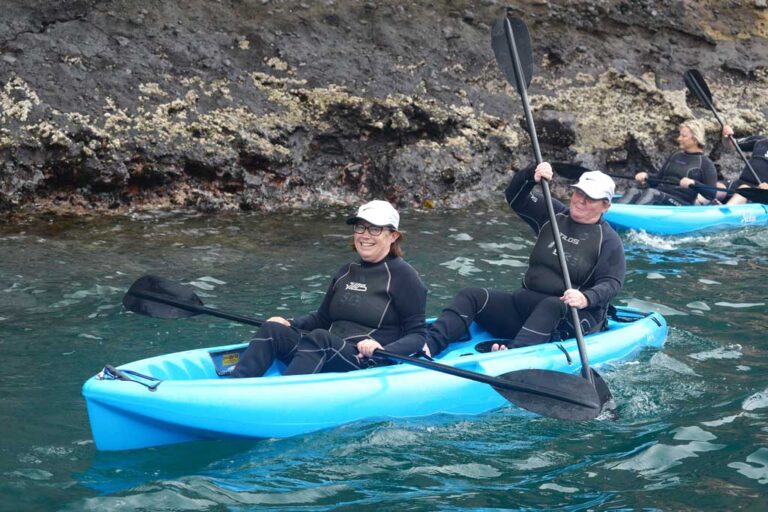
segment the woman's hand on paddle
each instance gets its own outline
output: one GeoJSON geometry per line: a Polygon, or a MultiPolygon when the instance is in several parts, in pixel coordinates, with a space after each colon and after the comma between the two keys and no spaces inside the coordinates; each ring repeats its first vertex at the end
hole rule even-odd
{"type": "Polygon", "coordinates": [[[732,136],[733,136],[734,132],[731,126],[730,126],[726,124],[726,125],[723,126],[722,133],[723,138],[728,138],[732,136]]]}
{"type": "Polygon", "coordinates": [[[586,308],[589,304],[589,302],[585,295],[581,291],[574,289],[567,289],[564,293],[561,299],[565,304],[571,307],[578,309],[582,309],[586,308]]]}
{"type": "Polygon", "coordinates": [[[763,182],[759,184],[757,188],[765,190],[768,190],[768,182],[763,182]]]}
{"type": "Polygon", "coordinates": [[[266,322],[272,322],[282,324],[282,325],[290,327],[290,322],[286,319],[282,317],[278,316],[274,316],[267,319],[266,322]]]}
{"type": "Polygon", "coordinates": [[[689,186],[695,184],[695,180],[692,179],[687,177],[684,177],[680,179],[679,186],[683,188],[689,188],[689,186]]]}
{"type": "Polygon", "coordinates": [[[538,183],[540,182],[542,178],[548,181],[551,181],[553,176],[553,170],[551,166],[548,162],[542,162],[537,165],[535,170],[534,177],[535,182],[538,183]]]}
{"type": "Polygon", "coordinates": [[[383,349],[383,346],[378,342],[372,338],[368,338],[357,343],[357,348],[359,355],[365,358],[371,358],[375,350],[383,349]]]}
{"type": "Polygon", "coordinates": [[[646,184],[648,176],[649,175],[645,172],[640,172],[635,175],[635,181],[642,185],[646,184]]]}

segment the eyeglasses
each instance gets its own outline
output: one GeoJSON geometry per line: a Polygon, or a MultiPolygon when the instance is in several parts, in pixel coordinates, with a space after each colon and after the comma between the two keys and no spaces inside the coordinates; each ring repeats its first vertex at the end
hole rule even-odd
{"type": "Polygon", "coordinates": [[[360,223],[356,223],[354,226],[354,232],[359,234],[363,234],[367,229],[369,234],[374,237],[380,235],[384,229],[389,229],[379,226],[367,225],[360,223]]]}

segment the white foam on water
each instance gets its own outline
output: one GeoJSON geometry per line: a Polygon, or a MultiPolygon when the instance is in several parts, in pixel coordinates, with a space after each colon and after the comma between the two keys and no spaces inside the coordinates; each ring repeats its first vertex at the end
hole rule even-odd
{"type": "Polygon", "coordinates": [[[697,426],[690,426],[686,427],[681,427],[674,430],[674,440],[685,441],[710,441],[718,438],[713,434],[704,430],[697,426]]]}
{"type": "Polygon", "coordinates": [[[561,453],[553,451],[546,451],[544,452],[538,453],[524,460],[511,462],[510,465],[517,470],[535,470],[550,467],[556,467],[564,462],[564,457],[561,453]]]}
{"type": "Polygon", "coordinates": [[[651,357],[650,364],[653,366],[666,369],[682,375],[699,376],[694,370],[685,364],[661,352],[657,352],[651,357]]]}
{"type": "Polygon", "coordinates": [[[691,309],[699,310],[704,311],[710,311],[711,309],[705,302],[701,301],[696,301],[689,303],[685,306],[691,309]]]}
{"type": "Polygon", "coordinates": [[[651,272],[646,275],[647,279],[654,280],[661,279],[665,279],[667,278],[663,275],[659,273],[653,272],[651,272]]]}
{"type": "Polygon", "coordinates": [[[210,291],[215,289],[215,286],[202,281],[192,281],[187,284],[203,290],[210,291]]]}
{"type": "Polygon", "coordinates": [[[468,276],[474,273],[482,272],[481,270],[474,266],[474,258],[458,257],[454,259],[439,264],[451,270],[456,270],[460,276],[468,276]]]}
{"type": "Polygon", "coordinates": [[[729,463],[728,467],[735,469],[741,474],[751,479],[756,480],[761,484],[768,484],[768,448],[763,447],[746,457],[746,463],[738,462],[729,463]]]}
{"type": "Polygon", "coordinates": [[[718,285],[722,284],[720,282],[708,279],[699,279],[697,280],[703,284],[712,285],[718,285]]]}
{"type": "Polygon", "coordinates": [[[502,473],[497,469],[487,464],[473,463],[468,463],[464,464],[455,464],[440,466],[425,466],[412,468],[405,471],[406,474],[437,474],[464,477],[474,479],[491,479],[498,478],[502,473]]]}
{"type": "Polygon", "coordinates": [[[539,488],[545,490],[552,490],[560,492],[569,494],[574,493],[579,491],[579,488],[561,486],[556,484],[551,483],[542,484],[539,488]]]}
{"type": "Polygon", "coordinates": [[[765,306],[765,302],[753,303],[742,303],[720,302],[716,302],[715,305],[725,307],[737,309],[749,308],[756,307],[765,306]]]}
{"type": "Polygon", "coordinates": [[[697,458],[699,453],[720,450],[726,446],[705,441],[693,441],[687,444],[679,445],[656,444],[626,461],[608,464],[607,467],[611,469],[637,472],[642,476],[648,477],[657,475],[673,467],[680,465],[685,458],[697,458]]]}
{"type": "Polygon", "coordinates": [[[680,311],[670,307],[657,303],[641,299],[631,298],[629,299],[623,299],[620,301],[624,303],[629,307],[638,309],[642,311],[649,312],[651,311],[656,312],[664,316],[676,316],[674,315],[688,316],[687,312],[680,311]]]}
{"type": "Polygon", "coordinates": [[[687,356],[698,361],[703,361],[713,359],[738,359],[742,357],[742,346],[737,344],[735,345],[728,345],[724,347],[720,347],[716,349],[690,354],[687,356]]]}
{"type": "Polygon", "coordinates": [[[466,233],[461,233],[453,235],[449,235],[449,237],[458,241],[469,241],[474,240],[472,236],[466,233]]]}
{"type": "Polygon", "coordinates": [[[204,276],[199,278],[198,277],[197,281],[202,281],[220,285],[226,284],[226,282],[212,277],[210,276],[204,276]]]}
{"type": "Polygon", "coordinates": [[[498,266],[521,267],[527,267],[527,263],[518,260],[511,257],[509,258],[503,258],[499,260],[492,260],[484,259],[480,260],[489,264],[498,266]]]}
{"type": "Polygon", "coordinates": [[[767,408],[768,406],[768,389],[765,389],[748,397],[742,404],[742,409],[746,411],[750,411],[758,409],[767,408]]]}

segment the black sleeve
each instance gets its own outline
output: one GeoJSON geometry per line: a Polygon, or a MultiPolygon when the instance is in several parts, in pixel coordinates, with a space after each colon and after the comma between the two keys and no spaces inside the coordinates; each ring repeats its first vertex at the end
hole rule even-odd
{"type": "MultiPolygon", "coordinates": [[[[516,172],[505,192],[507,202],[516,214],[532,228],[538,236],[542,227],[549,218],[546,202],[542,194],[534,192],[534,188],[537,184],[534,179],[535,163],[516,172]]],[[[568,210],[563,203],[553,198],[552,201],[555,214],[568,210]]]]}
{"type": "Polygon", "coordinates": [[[386,345],[384,349],[398,354],[409,355],[421,351],[426,341],[426,311],[427,289],[414,268],[401,260],[393,274],[392,297],[392,302],[400,320],[402,337],[386,345]]]}
{"type": "MultiPolygon", "coordinates": [[[[710,187],[717,187],[717,171],[712,161],[707,157],[702,157],[702,165],[700,169],[691,176],[694,180],[696,185],[710,187]]],[[[717,191],[715,190],[701,190],[699,193],[707,199],[712,200],[716,197],[717,191]]]]}
{"type": "Polygon", "coordinates": [[[339,277],[348,271],[349,264],[345,264],[336,274],[333,278],[327,290],[323,300],[317,311],[296,318],[290,319],[291,326],[308,331],[315,329],[329,329],[333,321],[330,315],[329,309],[332,298],[335,291],[334,288],[339,277]]]}
{"type": "Polygon", "coordinates": [[[594,283],[591,287],[581,290],[588,300],[590,309],[606,309],[610,302],[619,292],[623,286],[626,270],[625,254],[622,242],[617,233],[608,224],[601,220],[604,237],[599,258],[595,268],[594,283]]]}
{"type": "Polygon", "coordinates": [[[755,144],[762,139],[767,136],[761,135],[752,136],[736,139],[736,142],[741,150],[744,151],[749,152],[753,151],[755,144]]]}

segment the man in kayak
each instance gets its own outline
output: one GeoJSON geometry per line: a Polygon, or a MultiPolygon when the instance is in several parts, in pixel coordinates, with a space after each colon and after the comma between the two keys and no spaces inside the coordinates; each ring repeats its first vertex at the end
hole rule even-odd
{"type": "Polygon", "coordinates": [[[512,293],[482,288],[468,288],[461,290],[436,321],[428,329],[426,353],[434,355],[446,348],[449,343],[462,339],[467,335],[470,324],[475,321],[496,337],[514,340],[514,347],[545,343],[559,336],[570,337],[574,335],[567,306],[578,309],[582,329],[585,334],[599,330],[603,326],[609,304],[623,286],[626,267],[623,245],[618,235],[602,217],[609,208],[615,188],[614,180],[600,171],[585,172],[574,186],[569,208],[553,198],[554,208],[573,288],[566,290],[559,264],[545,200],[534,188],[541,179],[552,180],[553,170],[549,163],[544,162],[536,166],[532,165],[515,173],[506,191],[506,198],[511,208],[537,233],[537,239],[529,259],[529,266],[523,278],[522,287],[512,293]]]}
{"type": "MultiPolygon", "coordinates": [[[[659,171],[654,173],[640,172],[635,175],[636,186],[632,187],[615,203],[649,205],[693,205],[697,198],[698,193],[689,186],[694,185],[716,187],[717,172],[712,162],[703,152],[705,144],[705,131],[700,121],[690,120],[680,124],[677,142],[680,150],[670,156],[659,171]],[[659,183],[659,180],[676,182],[678,184],[659,183]]],[[[715,191],[702,194],[709,200],[714,199],[715,191]]]]}
{"type": "MultiPolygon", "coordinates": [[[[744,204],[748,202],[746,198],[738,193],[738,188],[743,188],[756,187],[761,189],[768,190],[768,137],[764,136],[754,136],[741,139],[736,141],[742,151],[751,151],[751,156],[749,163],[759,179],[760,183],[756,180],[755,176],[746,164],[739,177],[735,183],[730,187],[734,192],[733,196],[728,200],[727,204],[732,205],[744,204]]],[[[724,138],[729,138],[734,135],[733,129],[728,125],[724,125],[722,133],[724,138]]],[[[727,148],[731,144],[726,144],[727,148]]]]}
{"type": "Polygon", "coordinates": [[[376,349],[385,348],[394,353],[409,355],[420,351],[425,342],[426,323],[425,318],[427,290],[416,271],[402,258],[402,235],[399,231],[399,214],[387,201],[375,200],[362,205],[346,223],[353,225],[353,246],[359,258],[342,266],[335,274],[318,311],[291,320],[278,316],[269,318],[259,330],[233,371],[233,377],[254,377],[263,375],[276,358],[287,365],[284,376],[334,371],[343,372],[365,368],[375,363],[371,357],[376,349]]]}

